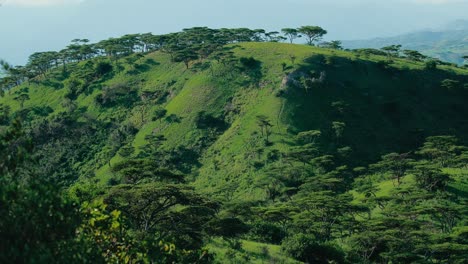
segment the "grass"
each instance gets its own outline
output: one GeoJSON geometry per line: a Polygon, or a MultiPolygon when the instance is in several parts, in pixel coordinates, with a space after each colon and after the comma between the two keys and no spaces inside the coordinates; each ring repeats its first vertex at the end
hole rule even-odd
{"type": "MultiPolygon", "coordinates": [[[[133,73],[127,72],[131,67],[122,60],[125,69],[99,84],[103,87],[125,83],[138,91],[163,91],[169,94],[166,100],[157,104],[153,102],[149,104],[144,123],[137,121],[139,114],[136,109],[123,106],[103,107],[96,104],[95,99],[102,89],[96,89],[88,95],[82,93],[76,100],[77,105],[86,109],[82,116],[89,115],[107,124],[135,123],[139,131],[129,142],[137,151],[147,143],[145,137],[152,133],[162,134],[167,139],[162,148],[169,150],[180,146],[196,148],[208,132],[196,128],[195,118],[199,112],[204,111],[215,116],[229,116],[231,122],[228,128],[215,136],[213,140],[200,147],[199,167],[194,167],[191,174],[192,184],[198,191],[213,196],[216,191],[225,188],[233,192],[233,199],[247,201],[265,200],[265,191],[255,186],[255,181],[266,173],[267,167],[254,161],[265,161],[267,153],[277,150],[286,153],[297,132],[320,129],[323,135],[321,152],[334,154],[338,148],[350,145],[356,168],[377,160],[381,155],[391,152],[403,152],[413,150],[428,136],[455,133],[464,143],[468,142],[467,106],[462,96],[441,89],[440,81],[447,78],[456,79],[468,84],[468,70],[441,65],[436,71],[426,71],[423,63],[397,59],[389,66],[383,67],[381,62],[388,58],[380,56],[358,56],[354,53],[292,44],[270,43],[243,43],[238,45],[232,45],[236,58],[251,57],[261,62],[256,74],[262,77],[255,83],[250,72],[240,72],[212,60],[212,68],[203,70],[188,69],[181,63],[171,63],[169,55],[159,52],[151,53],[138,60],[138,64],[147,65],[144,71],[133,73]],[[294,72],[316,76],[326,71],[326,81],[307,90],[294,86],[282,87],[283,78],[294,72]],[[257,115],[265,115],[273,125],[269,145],[262,144],[263,140],[254,135],[260,131],[257,121],[257,115]],[[151,121],[151,113],[158,107],[164,107],[168,112],[180,118],[180,122],[151,121]],[[335,121],[345,122],[346,127],[342,138],[336,138],[330,124],[335,121]],[[249,154],[249,144],[253,144],[263,151],[253,158],[249,154]],[[338,114],[331,104],[341,100],[347,107],[338,114]],[[284,92],[284,96],[278,96],[279,91],[284,92]]],[[[298,263],[284,256],[279,246],[243,240],[239,250],[232,250],[227,242],[221,239],[213,239],[208,246],[220,263],[298,263]]],[[[41,106],[53,108],[53,112],[48,118],[52,118],[64,110],[61,104],[66,92],[65,88],[53,88],[45,83],[27,85],[31,100],[25,101],[25,108],[41,106]]],[[[445,169],[454,179],[450,186],[454,193],[466,196],[468,192],[467,169],[445,169]]],[[[114,176],[107,164],[94,171],[94,180],[103,186],[114,176]]],[[[391,180],[379,180],[377,197],[388,196],[395,187],[391,180]]],[[[0,102],[10,106],[13,112],[19,110],[19,102],[13,100],[17,87],[8,93],[0,102]]],[[[364,199],[364,195],[352,189],[356,204],[364,199]]],[[[111,159],[110,163],[115,164],[123,160],[118,154],[111,159]]],[[[414,182],[413,176],[406,176],[403,185],[414,182]]]]}
{"type": "Polygon", "coordinates": [[[234,263],[238,264],[245,263],[262,264],[271,263],[292,264],[301,263],[293,259],[286,257],[282,251],[280,246],[245,240],[239,240],[241,247],[237,249],[232,249],[227,241],[220,238],[215,238],[208,244],[207,248],[216,255],[216,263],[234,263]]]}
{"type": "MultiPolygon", "coordinates": [[[[460,99],[440,90],[438,83],[445,78],[467,79],[468,71],[464,69],[442,66],[430,75],[424,74],[424,64],[396,58],[389,68],[381,69],[378,62],[388,59],[379,55],[359,56],[352,52],[325,49],[301,45],[277,43],[244,43],[232,46],[236,57],[253,57],[262,64],[258,72],[261,77],[256,85],[251,82],[247,72],[231,76],[222,64],[213,61],[211,70],[186,69],[182,63],[171,63],[169,55],[159,52],[151,53],[138,60],[137,64],[146,65],[143,71],[129,74],[130,65],[123,60],[119,62],[126,69],[101,83],[102,87],[125,83],[140,91],[165,91],[169,93],[167,101],[159,105],[151,104],[146,117],[132,143],[137,151],[146,143],[145,136],[152,133],[162,133],[167,140],[162,148],[172,149],[178,146],[194,146],[205,134],[195,128],[194,118],[201,111],[222,117],[228,104],[234,104],[238,112],[233,118],[229,128],[203,149],[200,168],[195,171],[195,186],[200,190],[208,193],[232,180],[238,183],[238,195],[251,200],[263,199],[264,193],[257,190],[252,184],[254,178],[263,173],[262,169],[253,169],[251,160],[246,159],[246,144],[259,129],[255,116],[266,115],[273,125],[271,139],[272,147],[264,147],[265,151],[286,150],[296,132],[318,128],[330,136],[332,121],[344,121],[347,126],[341,145],[349,145],[355,152],[356,158],[365,161],[391,151],[403,151],[414,147],[403,143],[412,129],[419,128],[429,131],[426,135],[447,133],[446,127],[458,131],[462,138],[467,134],[468,128],[456,120],[460,117],[461,107],[456,114],[445,105],[463,104],[460,99]],[[297,87],[287,88],[287,95],[282,97],[276,95],[281,88],[283,79],[290,73],[294,71],[308,73],[326,71],[326,84],[307,92],[297,87]],[[180,122],[151,121],[151,112],[159,106],[165,107],[169,114],[175,114],[180,118],[180,122]],[[384,104],[397,105],[398,114],[408,117],[407,123],[400,123],[390,114],[381,112],[384,104]],[[332,113],[331,102],[344,101],[349,107],[346,114],[341,116],[332,113]],[[452,121],[442,117],[450,115],[456,117],[452,121]]],[[[108,108],[98,106],[93,100],[101,91],[97,89],[88,95],[81,94],[76,101],[78,106],[87,108],[85,113],[105,122],[116,118],[118,122],[135,122],[136,111],[119,106],[108,108]]],[[[50,106],[54,111],[52,116],[64,110],[61,104],[66,89],[57,89],[42,85],[30,85],[30,100],[25,102],[25,107],[36,106],[50,106]]],[[[107,165],[95,171],[97,179],[104,184],[112,176],[107,165]]],[[[0,102],[11,106],[13,111],[19,110],[19,103],[13,99],[14,88],[6,97],[0,98],[0,102]]],[[[337,143],[328,136],[325,151],[333,151],[337,143]]],[[[117,163],[121,158],[117,156],[111,159],[111,163],[117,163]]]]}

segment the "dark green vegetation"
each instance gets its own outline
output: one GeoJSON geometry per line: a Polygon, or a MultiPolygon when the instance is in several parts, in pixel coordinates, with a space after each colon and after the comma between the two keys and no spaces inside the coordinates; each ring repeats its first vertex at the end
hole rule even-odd
{"type": "Polygon", "coordinates": [[[468,45],[466,39],[468,35],[468,21],[461,20],[447,26],[446,28],[438,30],[415,32],[388,38],[379,38],[367,40],[345,41],[343,45],[347,48],[355,49],[360,48],[379,48],[397,43],[401,44],[406,49],[416,50],[427,56],[431,56],[444,61],[461,65],[464,63],[463,56],[468,54],[468,45]]]}
{"type": "MultiPolygon", "coordinates": [[[[281,39],[279,33],[257,30],[192,28],[180,33],[161,36],[130,35],[93,44],[79,39],[61,53],[36,53],[26,67],[14,67],[4,64],[8,74],[3,85],[4,96],[0,100],[0,262],[33,263],[95,262],[120,263],[266,263],[463,263],[467,258],[467,227],[468,121],[468,70],[422,58],[411,51],[402,59],[397,45],[381,50],[341,51],[337,41],[323,47],[275,43],[281,39]]],[[[318,37],[326,33],[317,28],[308,27],[311,43],[318,37]]],[[[293,40],[306,28],[296,30],[282,29],[285,36],[293,40]]]]}

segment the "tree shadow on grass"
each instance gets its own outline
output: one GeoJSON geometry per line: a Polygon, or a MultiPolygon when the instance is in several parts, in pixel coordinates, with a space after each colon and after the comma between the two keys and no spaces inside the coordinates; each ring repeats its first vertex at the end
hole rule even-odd
{"type": "Polygon", "coordinates": [[[325,149],[350,146],[355,153],[354,158],[361,161],[374,160],[385,153],[410,151],[420,147],[426,137],[438,135],[454,135],[466,144],[468,140],[468,120],[466,120],[468,93],[463,91],[453,92],[441,87],[441,82],[445,79],[458,80],[461,84],[468,83],[468,76],[441,69],[409,69],[408,67],[398,68],[390,64],[384,64],[367,60],[338,57],[326,57],[322,55],[316,55],[305,59],[297,70],[289,74],[288,83],[279,96],[285,98],[286,102],[283,117],[285,121],[289,123],[292,133],[310,130],[319,130],[323,133],[325,149]],[[331,124],[336,121],[343,122],[346,126],[342,138],[337,139],[331,124]],[[326,77],[320,82],[309,82],[310,86],[306,90],[300,78],[319,78],[322,72],[326,77]],[[338,113],[337,102],[343,102],[347,106],[338,113]]]}

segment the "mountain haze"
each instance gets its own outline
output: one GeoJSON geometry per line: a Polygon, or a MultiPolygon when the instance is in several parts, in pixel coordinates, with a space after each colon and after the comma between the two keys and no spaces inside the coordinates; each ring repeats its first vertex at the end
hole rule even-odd
{"type": "Polygon", "coordinates": [[[468,54],[468,20],[458,20],[439,29],[419,31],[396,36],[392,37],[378,38],[363,40],[344,41],[343,43],[346,48],[354,49],[359,48],[380,48],[391,45],[398,44],[402,45],[404,49],[408,49],[420,51],[424,55],[440,59],[440,60],[455,63],[461,65],[464,61],[462,57],[468,54]]]}

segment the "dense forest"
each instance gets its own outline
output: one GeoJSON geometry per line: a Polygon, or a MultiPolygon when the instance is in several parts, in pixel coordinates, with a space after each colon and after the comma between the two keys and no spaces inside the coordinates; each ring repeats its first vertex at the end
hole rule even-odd
{"type": "Polygon", "coordinates": [[[25,66],[13,66],[1,60],[0,99],[0,263],[465,263],[468,258],[468,68],[429,58],[414,50],[404,50],[397,44],[377,49],[343,50],[340,41],[320,42],[327,31],[316,25],[270,32],[260,29],[215,29],[197,27],[166,35],[134,34],[93,43],[86,39],[76,39],[63,50],[33,53],[25,66]],[[300,38],[306,39],[306,45],[294,44],[300,38]]]}

